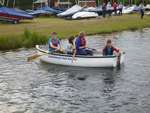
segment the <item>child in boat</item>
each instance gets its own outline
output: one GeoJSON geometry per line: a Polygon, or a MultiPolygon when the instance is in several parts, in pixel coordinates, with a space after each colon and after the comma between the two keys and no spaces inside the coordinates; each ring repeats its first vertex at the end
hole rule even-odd
{"type": "Polygon", "coordinates": [[[105,56],[109,55],[113,55],[115,51],[115,55],[119,56],[120,52],[119,49],[115,48],[112,44],[112,42],[109,38],[106,43],[106,45],[103,50],[103,55],[105,56]]]}
{"type": "Polygon", "coordinates": [[[49,48],[49,52],[60,52],[61,50],[61,43],[59,38],[58,37],[56,32],[53,32],[53,34],[52,32],[48,42],[49,48]]]}
{"type": "Polygon", "coordinates": [[[86,36],[84,32],[80,32],[78,37],[76,38],[75,43],[75,50],[76,48],[75,52],[77,52],[74,54],[79,55],[93,55],[93,51],[87,48],[87,43],[85,37],[86,36]]]}
{"type": "Polygon", "coordinates": [[[65,50],[65,53],[69,54],[73,54],[75,49],[74,42],[75,37],[73,36],[72,36],[68,38],[68,44],[65,50]]]}

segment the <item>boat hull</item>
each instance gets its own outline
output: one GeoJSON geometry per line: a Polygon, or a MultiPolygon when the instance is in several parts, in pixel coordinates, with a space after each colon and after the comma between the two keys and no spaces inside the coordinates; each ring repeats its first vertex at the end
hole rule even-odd
{"type": "MultiPolygon", "coordinates": [[[[50,54],[48,55],[44,55],[40,57],[40,59],[42,62],[46,62],[47,63],[61,65],[70,66],[85,67],[116,67],[117,65],[117,60],[118,58],[114,56],[105,57],[101,56],[102,57],[76,57],[73,61],[72,56],[68,56],[54,55],[50,54]]],[[[124,55],[122,55],[120,61],[121,65],[124,61],[124,55]]]]}
{"type": "MultiPolygon", "coordinates": [[[[81,55],[77,56],[73,59],[72,55],[62,54],[55,54],[57,53],[53,54],[49,53],[49,52],[42,49],[37,45],[36,46],[37,51],[38,49],[38,54],[41,56],[40,59],[43,63],[44,62],[52,64],[68,66],[85,67],[117,67],[118,65],[118,61],[118,57],[114,56],[115,55],[111,56],[105,56],[101,55],[97,56],[85,56],[81,55]]],[[[119,59],[121,61],[119,61],[120,63],[119,64],[123,64],[124,63],[124,59],[125,53],[122,53],[119,59]]]]}

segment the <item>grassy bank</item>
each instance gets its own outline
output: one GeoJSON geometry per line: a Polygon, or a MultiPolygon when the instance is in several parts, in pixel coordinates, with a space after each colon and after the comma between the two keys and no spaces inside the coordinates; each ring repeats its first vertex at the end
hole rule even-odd
{"type": "Polygon", "coordinates": [[[117,32],[125,30],[131,30],[140,29],[146,27],[150,27],[150,17],[146,16],[142,21],[139,16],[140,15],[133,14],[135,15],[126,15],[119,17],[121,16],[115,16],[108,18],[104,18],[106,19],[101,18],[81,20],[73,20],[75,21],[70,20],[66,20],[55,18],[38,18],[31,21],[25,21],[17,25],[9,24],[0,24],[0,50],[13,49],[23,47],[32,47],[36,44],[45,44],[47,40],[48,35],[53,31],[56,31],[59,35],[60,37],[65,38],[71,35],[75,35],[79,33],[77,32],[84,31],[89,35],[92,34],[97,34],[108,33],[117,32]]]}
{"type": "Polygon", "coordinates": [[[28,48],[35,46],[37,44],[46,44],[48,39],[48,38],[42,35],[37,34],[39,33],[29,31],[28,29],[25,29],[24,33],[21,35],[16,36],[18,35],[9,35],[0,37],[0,50],[6,50],[15,49],[23,47],[28,48]]]}

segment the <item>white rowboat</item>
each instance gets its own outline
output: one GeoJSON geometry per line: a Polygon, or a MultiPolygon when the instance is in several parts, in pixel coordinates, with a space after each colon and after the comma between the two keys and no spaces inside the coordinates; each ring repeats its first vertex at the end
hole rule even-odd
{"type": "MultiPolygon", "coordinates": [[[[37,49],[39,54],[44,54],[40,56],[40,60],[43,62],[49,63],[52,64],[62,65],[66,66],[70,66],[87,67],[117,67],[118,63],[117,64],[118,60],[118,57],[114,56],[115,55],[111,56],[101,56],[103,55],[95,56],[85,56],[79,55],[81,56],[76,56],[74,60],[73,61],[72,55],[62,54],[54,53],[52,54],[47,51],[46,51],[42,49],[37,45],[36,48],[37,49]]],[[[124,55],[125,55],[123,52],[120,58],[120,64],[123,64],[124,60],[124,55]]]]}

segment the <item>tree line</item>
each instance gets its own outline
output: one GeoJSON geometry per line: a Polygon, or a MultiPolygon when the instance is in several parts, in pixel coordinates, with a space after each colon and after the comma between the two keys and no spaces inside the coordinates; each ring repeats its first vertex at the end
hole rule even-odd
{"type": "MultiPolygon", "coordinates": [[[[33,2],[37,0],[4,0],[4,5],[9,7],[13,7],[15,2],[15,7],[17,7],[23,9],[32,9],[33,3],[33,2]]],[[[112,3],[112,1],[116,1],[124,3],[125,5],[130,4],[140,4],[142,2],[145,4],[150,4],[150,0],[96,0],[96,2],[99,1],[99,3],[111,1],[112,3]]],[[[77,3],[78,0],[71,0],[69,1],[73,3],[73,4],[77,3]]],[[[52,0],[48,0],[50,1],[52,0]]]]}

